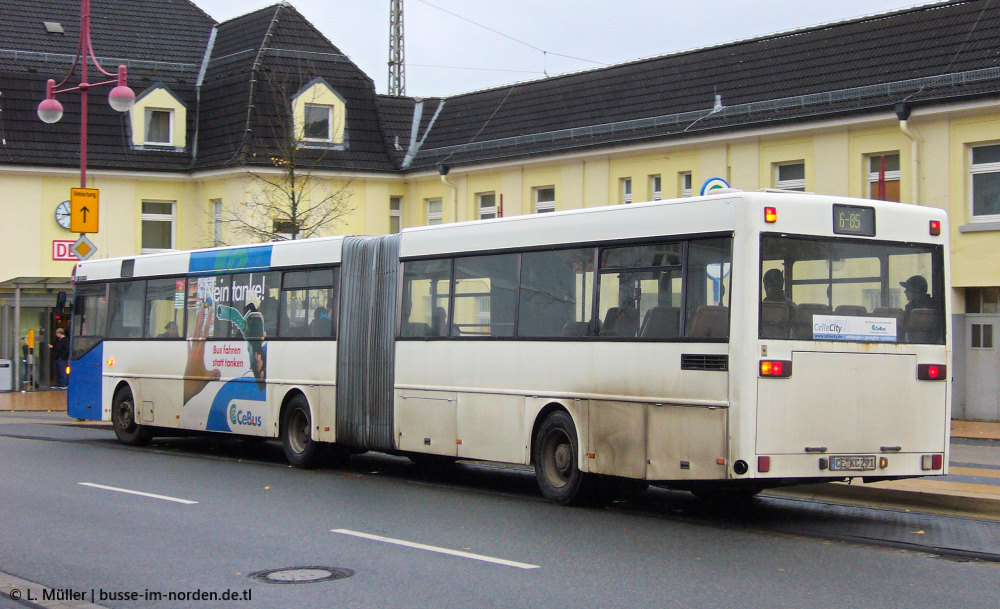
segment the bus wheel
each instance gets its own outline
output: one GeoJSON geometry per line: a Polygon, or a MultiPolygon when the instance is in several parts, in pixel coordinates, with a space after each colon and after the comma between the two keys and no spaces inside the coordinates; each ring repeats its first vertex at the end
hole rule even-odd
{"type": "Polygon", "coordinates": [[[588,475],[580,471],[577,461],[578,451],[578,442],[575,426],[570,415],[564,411],[555,411],[546,418],[539,429],[534,444],[535,475],[542,495],[550,501],[563,505],[572,505],[582,503],[588,499],[588,491],[592,481],[588,475]]]}
{"type": "Polygon", "coordinates": [[[293,466],[305,468],[312,467],[315,463],[318,451],[318,443],[311,439],[311,417],[308,403],[302,395],[296,395],[291,401],[285,411],[281,423],[281,442],[287,461],[293,466]]]}
{"type": "Polygon", "coordinates": [[[135,417],[134,399],[130,390],[125,388],[116,393],[113,403],[111,415],[114,431],[118,440],[124,444],[132,446],[141,446],[147,444],[153,437],[150,428],[137,423],[135,417]]]}

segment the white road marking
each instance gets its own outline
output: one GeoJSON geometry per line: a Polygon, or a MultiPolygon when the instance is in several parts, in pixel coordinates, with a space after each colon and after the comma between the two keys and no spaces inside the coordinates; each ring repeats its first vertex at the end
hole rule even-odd
{"type": "Polygon", "coordinates": [[[79,485],[105,490],[135,495],[189,505],[199,503],[195,501],[156,494],[127,489],[87,482],[80,482],[79,485]]]}
{"type": "Polygon", "coordinates": [[[522,569],[536,569],[541,567],[535,565],[461,551],[438,547],[376,535],[343,529],[333,529],[331,532],[412,548],[496,564],[522,569]]]}

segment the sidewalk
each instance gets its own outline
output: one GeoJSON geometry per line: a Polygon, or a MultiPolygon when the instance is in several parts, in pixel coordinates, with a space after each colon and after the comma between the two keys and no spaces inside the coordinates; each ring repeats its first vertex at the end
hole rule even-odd
{"type": "MultiPolygon", "coordinates": [[[[1000,519],[1000,423],[953,420],[951,424],[951,448],[949,475],[865,484],[859,477],[850,483],[842,482],[792,487],[768,490],[765,494],[792,497],[832,500],[907,509],[917,507],[961,515],[1000,519]]],[[[31,412],[66,412],[66,390],[39,390],[31,392],[0,392],[0,411],[31,412]]],[[[63,423],[73,423],[67,417],[63,423]]]]}

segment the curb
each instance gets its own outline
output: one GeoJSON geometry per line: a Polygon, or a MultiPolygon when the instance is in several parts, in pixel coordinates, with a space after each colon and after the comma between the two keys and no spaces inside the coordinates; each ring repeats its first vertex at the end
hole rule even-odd
{"type": "Polygon", "coordinates": [[[958,514],[965,516],[1000,519],[1000,497],[982,497],[917,490],[845,484],[840,482],[833,482],[767,490],[763,493],[777,496],[815,500],[837,500],[869,505],[879,503],[895,508],[912,509],[924,508],[958,514]]]}

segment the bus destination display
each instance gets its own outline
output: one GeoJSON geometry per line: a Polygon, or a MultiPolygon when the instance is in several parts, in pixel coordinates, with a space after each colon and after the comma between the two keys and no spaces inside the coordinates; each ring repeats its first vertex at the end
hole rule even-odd
{"type": "Polygon", "coordinates": [[[834,204],[833,209],[833,233],[840,234],[867,236],[875,236],[875,208],[843,205],[834,204]]]}

